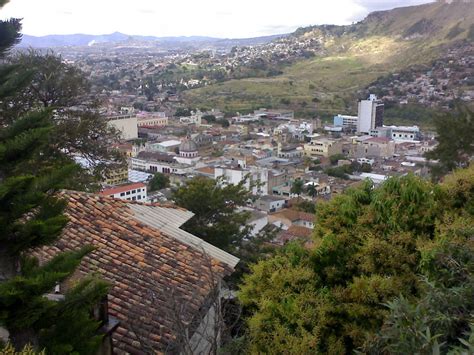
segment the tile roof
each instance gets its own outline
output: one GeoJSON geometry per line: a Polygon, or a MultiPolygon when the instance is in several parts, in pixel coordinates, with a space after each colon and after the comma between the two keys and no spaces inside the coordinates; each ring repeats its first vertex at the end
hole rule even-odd
{"type": "Polygon", "coordinates": [[[60,194],[67,202],[65,213],[69,218],[69,222],[59,239],[51,245],[39,248],[32,253],[43,263],[49,260],[60,252],[77,249],[85,245],[94,245],[96,249],[83,258],[76,272],[79,276],[94,273],[111,284],[108,295],[109,314],[121,320],[119,328],[113,333],[114,351],[118,354],[144,354],[150,352],[143,347],[145,343],[158,353],[167,352],[173,348],[176,337],[176,320],[171,315],[178,299],[186,305],[187,311],[180,315],[187,324],[197,315],[211,290],[223,276],[232,272],[239,259],[178,228],[191,217],[193,213],[177,207],[155,204],[147,204],[116,199],[105,196],[69,191],[65,191],[60,194]]]}
{"type": "Polygon", "coordinates": [[[140,182],[136,183],[130,184],[127,184],[118,186],[110,188],[105,189],[99,194],[103,195],[112,195],[123,192],[129,191],[135,189],[139,189],[146,187],[146,185],[140,182]]]}
{"type": "Polygon", "coordinates": [[[312,233],[312,229],[300,226],[290,226],[288,230],[283,231],[275,238],[273,242],[280,245],[284,245],[289,242],[292,241],[300,239],[308,241],[310,241],[312,233]]]}

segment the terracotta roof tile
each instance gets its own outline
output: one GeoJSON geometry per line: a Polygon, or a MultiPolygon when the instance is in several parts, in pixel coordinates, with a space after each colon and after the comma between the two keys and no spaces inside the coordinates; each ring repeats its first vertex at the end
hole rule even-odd
{"type": "MultiPolygon", "coordinates": [[[[139,340],[146,338],[147,344],[152,346],[158,353],[172,347],[175,336],[172,330],[174,320],[170,318],[172,305],[170,295],[171,289],[177,299],[187,300],[187,307],[190,313],[185,320],[190,322],[192,316],[198,312],[216,279],[210,280],[212,274],[220,278],[232,271],[232,267],[221,261],[204,254],[203,249],[189,245],[161,230],[138,220],[133,207],[133,203],[104,196],[68,191],[61,193],[68,203],[65,213],[69,218],[69,222],[59,239],[51,245],[37,249],[33,253],[43,263],[62,251],[75,250],[85,245],[95,245],[96,249],[84,257],[76,272],[83,275],[93,273],[112,283],[108,294],[109,306],[109,313],[120,320],[120,326],[113,335],[116,352],[138,354],[146,352],[139,340]]],[[[161,204],[142,204],[144,206],[164,207],[161,204]]],[[[165,206],[173,211],[175,207],[165,206]]]]}

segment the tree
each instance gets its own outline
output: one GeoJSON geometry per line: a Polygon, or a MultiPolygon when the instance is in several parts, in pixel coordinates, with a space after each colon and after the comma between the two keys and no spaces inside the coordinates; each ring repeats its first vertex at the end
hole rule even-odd
{"type": "Polygon", "coordinates": [[[210,114],[208,115],[204,115],[203,114],[202,119],[204,119],[209,123],[211,123],[216,122],[216,118],[215,115],[210,114]]]}
{"type": "Polygon", "coordinates": [[[254,353],[282,352],[295,346],[295,353],[350,353],[358,349],[366,353],[407,353],[424,353],[423,345],[435,343],[421,339],[427,335],[438,338],[441,351],[461,345],[459,337],[466,341],[474,309],[472,298],[472,268],[474,257],[474,248],[470,240],[474,223],[474,166],[445,179],[444,184],[436,185],[412,176],[391,179],[375,189],[368,183],[318,205],[314,235],[314,248],[306,249],[298,245],[290,245],[275,257],[263,260],[252,266],[252,272],[244,278],[239,297],[251,314],[248,320],[250,348],[254,353]]]}
{"type": "Polygon", "coordinates": [[[152,178],[149,183],[147,188],[151,191],[156,191],[168,187],[170,182],[168,177],[165,175],[161,173],[156,173],[152,178]]]}
{"type": "MultiPolygon", "coordinates": [[[[0,21],[0,59],[4,57],[8,53],[10,49],[21,41],[22,36],[20,32],[21,28],[21,21],[18,19],[8,19],[10,20],[0,21]]],[[[0,0],[0,8],[10,1],[8,0],[0,0]]]]}
{"type": "Polygon", "coordinates": [[[332,165],[336,165],[337,164],[339,160],[341,160],[345,159],[345,156],[342,154],[336,154],[331,156],[330,155],[329,159],[332,165]]]}
{"type": "MultiPolygon", "coordinates": [[[[63,214],[65,203],[55,196],[58,189],[77,186],[76,174],[81,170],[65,152],[55,146],[56,125],[53,111],[37,109],[22,115],[10,122],[2,121],[0,132],[0,325],[8,330],[13,345],[20,350],[27,342],[53,353],[94,353],[101,340],[97,333],[99,324],[89,317],[92,306],[106,294],[106,284],[92,280],[84,280],[68,293],[63,301],[56,302],[48,300],[43,294],[51,291],[56,284],[71,274],[82,258],[92,248],[84,248],[74,253],[61,254],[45,265],[39,266],[37,261],[27,256],[31,249],[49,243],[58,237],[68,220],[63,214]]],[[[21,91],[35,73],[33,69],[17,65],[1,65],[0,71],[8,74],[0,77],[0,103],[4,103],[21,91]]],[[[19,38],[19,34],[10,34],[12,38],[19,38]]],[[[4,46],[1,55],[9,48],[4,46]]]]}
{"type": "Polygon", "coordinates": [[[313,198],[317,196],[317,190],[315,184],[309,184],[307,188],[306,189],[307,194],[312,197],[313,197],[313,198]]]}
{"type": "Polygon", "coordinates": [[[297,179],[293,181],[290,191],[293,195],[294,194],[298,195],[298,198],[303,192],[304,188],[304,184],[303,180],[299,179],[297,179]]]}
{"type": "Polygon", "coordinates": [[[225,118],[220,120],[219,119],[218,123],[221,124],[222,127],[224,128],[228,128],[230,126],[230,122],[226,119],[225,118]]]}
{"type": "Polygon", "coordinates": [[[245,188],[246,180],[236,185],[228,184],[221,180],[214,180],[203,177],[195,177],[177,190],[174,194],[173,198],[177,205],[187,209],[195,214],[183,227],[187,231],[212,244],[224,250],[234,252],[244,237],[248,235],[249,229],[245,224],[249,217],[248,212],[241,212],[235,211],[240,207],[245,206],[250,198],[250,192],[245,188]]]}
{"type": "MultiPolygon", "coordinates": [[[[109,126],[96,110],[96,103],[92,102],[88,91],[89,85],[83,73],[75,67],[64,63],[61,58],[50,52],[44,55],[39,52],[31,51],[26,53],[19,54],[8,61],[9,65],[4,67],[10,69],[6,87],[13,88],[4,92],[0,101],[0,123],[4,125],[10,125],[30,111],[50,108],[54,118],[52,122],[58,127],[52,131],[51,137],[52,145],[58,152],[65,152],[70,156],[78,155],[87,159],[92,168],[92,172],[95,177],[104,178],[109,160],[124,165],[124,161],[118,152],[109,148],[111,142],[119,138],[118,132],[109,126]]],[[[80,178],[91,181],[91,177],[85,169],[80,178]]]]}
{"type": "Polygon", "coordinates": [[[468,108],[458,104],[457,108],[455,112],[445,112],[436,116],[434,122],[438,136],[437,137],[438,145],[433,151],[426,153],[426,157],[430,159],[435,159],[439,160],[439,165],[432,168],[433,173],[435,177],[439,177],[457,168],[467,166],[470,158],[474,153],[474,119],[473,112],[468,108]]]}

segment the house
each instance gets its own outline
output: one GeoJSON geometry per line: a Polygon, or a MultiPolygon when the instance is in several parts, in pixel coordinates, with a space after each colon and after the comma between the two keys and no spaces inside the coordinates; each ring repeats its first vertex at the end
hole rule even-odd
{"type": "Polygon", "coordinates": [[[323,157],[327,157],[338,154],[342,154],[342,142],[338,140],[321,137],[314,137],[310,142],[304,145],[304,151],[305,155],[312,158],[323,157]]]}
{"type": "Polygon", "coordinates": [[[219,291],[222,278],[231,273],[239,260],[233,256],[180,229],[183,224],[193,216],[191,212],[177,207],[120,200],[101,195],[69,191],[63,191],[60,196],[67,201],[65,212],[69,220],[60,237],[52,244],[38,248],[33,253],[43,265],[61,252],[77,250],[90,244],[96,248],[84,257],[73,275],[58,286],[59,290],[66,290],[78,280],[92,273],[110,284],[107,300],[107,315],[121,322],[112,334],[113,354],[181,353],[183,336],[187,335],[188,343],[198,353],[207,354],[210,346],[207,335],[215,331],[216,306],[209,302],[210,296],[219,291]],[[175,314],[178,307],[182,312],[175,314]]]}
{"type": "Polygon", "coordinates": [[[387,158],[392,157],[395,153],[395,142],[389,138],[383,137],[372,137],[360,141],[356,148],[355,156],[358,158],[371,157],[387,158]]]}
{"type": "Polygon", "coordinates": [[[250,216],[246,224],[246,225],[251,227],[250,234],[251,236],[255,236],[265,228],[268,224],[268,216],[266,213],[254,210],[250,210],[250,216]]]}
{"type": "Polygon", "coordinates": [[[314,228],[314,218],[315,218],[313,214],[300,211],[292,209],[283,209],[283,210],[270,214],[268,219],[270,223],[287,231],[291,226],[295,226],[307,228],[311,230],[314,228]]]}
{"type": "Polygon", "coordinates": [[[159,126],[159,127],[168,125],[168,118],[164,112],[156,112],[158,113],[148,114],[143,114],[137,115],[137,123],[138,127],[154,127],[159,126]]]}
{"type": "Polygon", "coordinates": [[[131,201],[147,201],[147,188],[145,184],[138,182],[140,183],[127,184],[110,188],[104,189],[100,194],[104,196],[108,196],[114,198],[131,201]]]}
{"type": "Polygon", "coordinates": [[[286,199],[280,197],[268,195],[264,196],[262,196],[257,200],[255,202],[255,208],[256,208],[262,211],[269,212],[274,212],[278,210],[280,210],[286,206],[286,199]]]}

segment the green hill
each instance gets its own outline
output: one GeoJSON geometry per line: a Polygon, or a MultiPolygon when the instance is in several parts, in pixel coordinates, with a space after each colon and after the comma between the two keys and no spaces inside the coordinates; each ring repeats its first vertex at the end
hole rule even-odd
{"type": "Polygon", "coordinates": [[[359,90],[364,88],[381,76],[399,71],[414,65],[428,63],[444,54],[449,49],[462,43],[474,41],[474,4],[458,1],[451,4],[440,2],[371,13],[367,18],[356,24],[348,26],[314,26],[300,29],[291,35],[292,40],[311,37],[322,38],[323,49],[320,55],[310,59],[301,60],[283,68],[281,75],[268,78],[249,78],[224,82],[185,92],[184,97],[188,105],[197,106],[218,107],[227,111],[245,111],[260,107],[286,107],[291,108],[303,114],[319,113],[354,112],[356,99],[359,90]]]}

